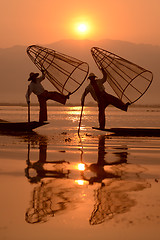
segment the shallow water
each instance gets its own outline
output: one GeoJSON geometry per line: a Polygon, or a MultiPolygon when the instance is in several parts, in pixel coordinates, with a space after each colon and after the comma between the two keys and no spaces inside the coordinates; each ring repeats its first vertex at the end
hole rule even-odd
{"type": "MultiPolygon", "coordinates": [[[[139,239],[158,240],[160,232],[160,159],[160,137],[120,137],[93,130],[91,126],[98,126],[97,117],[97,109],[93,107],[88,107],[84,109],[80,132],[81,140],[77,133],[81,107],[49,107],[48,109],[49,124],[38,129],[31,134],[0,134],[0,185],[1,189],[0,212],[0,239],[12,240],[27,239],[57,239],[114,239],[131,240],[139,239]]],[[[159,127],[160,119],[160,112],[158,108],[137,108],[129,108],[128,114],[113,108],[108,108],[106,126],[111,127],[159,127]]],[[[12,121],[26,121],[27,117],[26,107],[0,107],[0,118],[12,121]]],[[[31,120],[38,120],[38,107],[31,107],[31,120]]]]}

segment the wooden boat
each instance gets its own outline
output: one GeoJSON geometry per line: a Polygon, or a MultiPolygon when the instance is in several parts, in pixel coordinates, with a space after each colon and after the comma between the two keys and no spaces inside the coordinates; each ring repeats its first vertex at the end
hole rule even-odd
{"type": "Polygon", "coordinates": [[[106,132],[110,132],[114,134],[114,135],[125,136],[156,136],[160,137],[160,128],[112,128],[102,129],[94,127],[93,128],[93,129],[98,130],[104,131],[106,132]]]}
{"type": "Polygon", "coordinates": [[[1,131],[5,132],[3,131],[21,132],[28,132],[32,131],[32,130],[44,125],[48,124],[48,122],[42,122],[44,123],[35,121],[27,122],[10,122],[2,120],[0,120],[0,131],[1,131]]]}

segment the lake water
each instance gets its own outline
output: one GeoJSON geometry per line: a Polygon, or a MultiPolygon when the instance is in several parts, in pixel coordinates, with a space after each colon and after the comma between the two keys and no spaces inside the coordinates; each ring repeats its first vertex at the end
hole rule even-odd
{"type": "MultiPolygon", "coordinates": [[[[93,130],[92,126],[98,127],[98,113],[96,107],[85,107],[83,113],[80,132],[80,139],[77,133],[80,119],[81,107],[70,107],[48,106],[48,118],[49,124],[39,128],[30,134],[0,133],[0,187],[1,191],[0,206],[0,240],[14,240],[29,239],[40,240],[45,239],[50,240],[73,239],[84,240],[88,239],[131,240],[143,239],[148,240],[159,240],[160,230],[160,137],[125,137],[115,136],[99,131],[93,130]]],[[[109,107],[106,111],[106,127],[160,127],[160,107],[130,107],[128,113],[109,107]]],[[[0,106],[0,119],[11,121],[27,121],[27,108],[18,106],[0,106]]],[[[31,106],[31,120],[38,120],[38,106],[31,106]]]]}

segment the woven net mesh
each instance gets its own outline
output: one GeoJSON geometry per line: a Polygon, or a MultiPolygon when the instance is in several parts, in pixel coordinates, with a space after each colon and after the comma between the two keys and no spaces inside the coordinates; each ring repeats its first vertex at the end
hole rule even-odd
{"type": "Polygon", "coordinates": [[[153,79],[153,75],[151,71],[145,69],[119,56],[115,54],[105,50],[97,47],[93,47],[91,50],[91,53],[99,69],[103,68],[107,73],[107,81],[110,85],[116,94],[124,103],[128,102],[132,103],[137,101],[140,97],[142,97],[149,87],[153,79]]]}
{"type": "Polygon", "coordinates": [[[32,45],[27,48],[27,53],[30,58],[40,71],[44,70],[45,72],[46,77],[54,86],[58,91],[64,95],[71,94],[78,90],[85,80],[88,74],[89,68],[89,67],[87,63],[67,55],[63,54],[51,49],[35,45],[32,45]]]}

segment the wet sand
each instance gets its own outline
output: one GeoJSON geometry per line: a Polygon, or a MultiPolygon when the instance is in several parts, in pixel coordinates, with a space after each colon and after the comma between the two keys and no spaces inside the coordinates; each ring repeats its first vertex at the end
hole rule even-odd
{"type": "Polygon", "coordinates": [[[90,128],[81,131],[81,143],[78,136],[76,128],[68,131],[56,128],[51,125],[40,128],[37,133],[20,135],[0,135],[0,184],[1,188],[0,213],[0,239],[10,240],[33,239],[37,240],[48,239],[88,239],[133,240],[137,239],[154,240],[158,240],[160,232],[160,162],[159,158],[160,154],[160,138],[148,137],[121,137],[104,134],[102,132],[94,131],[90,128]]]}

